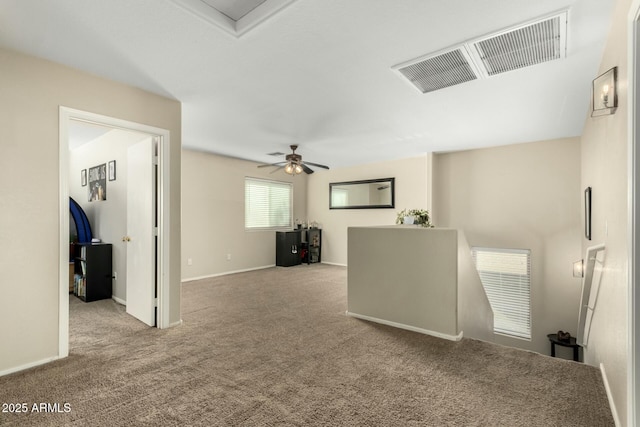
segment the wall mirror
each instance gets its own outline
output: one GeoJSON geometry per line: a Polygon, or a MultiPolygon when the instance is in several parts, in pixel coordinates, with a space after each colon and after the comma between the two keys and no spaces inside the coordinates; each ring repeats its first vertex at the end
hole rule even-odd
{"type": "Polygon", "coordinates": [[[382,178],[377,179],[343,182],[329,183],[330,205],[330,209],[362,209],[385,208],[395,208],[395,199],[394,188],[395,178],[382,178]]]}

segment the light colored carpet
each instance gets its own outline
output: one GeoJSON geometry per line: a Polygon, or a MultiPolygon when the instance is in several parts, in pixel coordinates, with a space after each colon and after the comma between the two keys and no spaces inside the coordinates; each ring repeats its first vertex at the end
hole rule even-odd
{"type": "Polygon", "coordinates": [[[84,304],[71,296],[71,356],[63,360],[0,378],[0,402],[70,403],[71,413],[0,414],[0,424],[10,426],[171,426],[278,426],[282,425],[451,426],[603,426],[614,425],[599,371],[583,364],[467,339],[457,343],[346,317],[346,268],[324,265],[273,268],[183,284],[182,326],[166,330],[150,329],[125,314],[123,307],[109,300],[84,304]]]}

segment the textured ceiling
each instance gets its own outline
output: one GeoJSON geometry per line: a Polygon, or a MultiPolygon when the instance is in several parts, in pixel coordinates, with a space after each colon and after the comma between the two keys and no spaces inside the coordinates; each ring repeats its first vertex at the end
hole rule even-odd
{"type": "Polygon", "coordinates": [[[296,0],[241,37],[235,37],[168,0],[54,0],[0,0],[0,46],[38,56],[180,100],[183,104],[183,146],[258,161],[272,162],[271,151],[289,152],[288,145],[298,143],[303,159],[336,167],[412,156],[432,151],[448,151],[580,135],[588,114],[591,82],[597,73],[610,23],[614,0],[348,0],[296,0]],[[391,68],[395,65],[564,9],[569,9],[567,58],[423,94],[391,68]]]}

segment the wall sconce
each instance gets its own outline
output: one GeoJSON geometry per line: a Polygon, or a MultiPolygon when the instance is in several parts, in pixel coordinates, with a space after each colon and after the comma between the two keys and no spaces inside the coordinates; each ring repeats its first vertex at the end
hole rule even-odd
{"type": "Polygon", "coordinates": [[[617,91],[617,67],[614,67],[593,80],[593,107],[591,117],[614,114],[618,106],[617,91]]]}
{"type": "Polygon", "coordinates": [[[583,278],[584,276],[584,260],[580,260],[573,263],[573,277],[578,278],[583,278]]]}

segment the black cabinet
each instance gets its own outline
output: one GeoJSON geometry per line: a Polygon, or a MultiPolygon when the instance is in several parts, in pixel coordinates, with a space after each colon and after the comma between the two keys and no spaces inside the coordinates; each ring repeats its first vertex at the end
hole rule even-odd
{"type": "Polygon", "coordinates": [[[302,229],[290,231],[280,231],[276,232],[276,265],[285,267],[297,265],[304,263],[312,263],[321,262],[321,229],[302,229]]]}
{"type": "Polygon", "coordinates": [[[276,234],[276,265],[286,267],[301,264],[302,236],[300,231],[278,231],[276,234]]]}
{"type": "Polygon", "coordinates": [[[112,297],[112,245],[100,243],[98,244],[75,244],[76,255],[74,261],[74,295],[86,302],[110,298],[112,297]]]}

